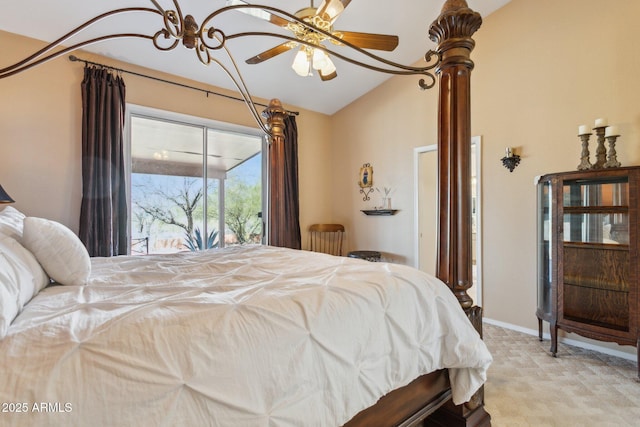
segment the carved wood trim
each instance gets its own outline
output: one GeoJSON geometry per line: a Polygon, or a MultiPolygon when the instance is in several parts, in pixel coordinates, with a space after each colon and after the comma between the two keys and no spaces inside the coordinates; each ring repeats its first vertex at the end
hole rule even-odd
{"type": "Polygon", "coordinates": [[[421,376],[406,386],[395,390],[384,396],[373,406],[366,409],[355,416],[343,427],[388,426],[406,426],[415,425],[421,421],[436,410],[448,400],[450,400],[451,395],[448,371],[440,370],[421,376]]]}

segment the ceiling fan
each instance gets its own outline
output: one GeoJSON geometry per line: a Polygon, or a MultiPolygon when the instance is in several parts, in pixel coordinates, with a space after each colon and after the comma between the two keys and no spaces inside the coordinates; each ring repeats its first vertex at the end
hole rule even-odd
{"type": "MultiPolygon", "coordinates": [[[[245,61],[249,64],[258,64],[299,46],[300,48],[294,59],[292,67],[299,76],[311,76],[314,69],[318,71],[320,78],[324,81],[331,80],[337,76],[336,68],[326,51],[313,46],[321,46],[324,41],[328,40],[338,45],[341,43],[315,30],[320,29],[359,48],[392,51],[397,47],[399,41],[398,36],[347,31],[333,31],[333,24],[352,0],[323,0],[320,6],[316,9],[312,0],[310,6],[296,12],[294,16],[308,24],[308,27],[297,22],[273,14],[265,10],[245,9],[238,9],[244,12],[268,21],[293,32],[296,39],[307,43],[300,43],[296,41],[288,41],[265,51],[245,61]]],[[[226,4],[249,4],[241,0],[228,0],[226,4]]]]}

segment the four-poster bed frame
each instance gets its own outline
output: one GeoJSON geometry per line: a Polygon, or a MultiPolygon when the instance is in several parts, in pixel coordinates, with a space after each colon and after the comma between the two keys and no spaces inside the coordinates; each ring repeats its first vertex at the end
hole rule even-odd
{"type": "MultiPolygon", "coordinates": [[[[439,173],[438,194],[439,213],[438,222],[437,277],[450,287],[463,309],[478,332],[482,333],[482,309],[474,305],[466,291],[472,286],[471,241],[470,140],[470,76],[474,65],[469,56],[475,45],[472,36],[482,23],[480,15],[468,8],[466,0],[446,0],[440,16],[430,25],[429,36],[437,45],[436,52],[440,60],[436,65],[419,69],[408,67],[394,74],[426,74],[425,70],[435,67],[439,83],[438,143],[438,169],[439,173]]],[[[479,390],[467,404],[456,406],[451,402],[451,392],[447,370],[440,370],[417,378],[413,382],[382,397],[378,403],[355,416],[346,426],[397,425],[490,426],[490,417],[483,408],[483,389],[479,390]]],[[[181,38],[185,46],[195,48],[201,61],[221,64],[210,57],[207,49],[213,49],[203,39],[202,29],[193,28],[194,22],[189,21],[190,28],[176,35],[170,30],[164,33],[160,32],[153,37],[138,35],[119,35],[95,39],[90,42],[126,36],[152,39],[157,49],[171,50],[176,44],[161,49],[157,43],[158,35],[170,35],[177,39],[181,38]],[[204,50],[198,43],[206,45],[204,50]]],[[[284,143],[283,122],[286,113],[279,101],[273,100],[263,114],[267,122],[263,129],[270,135],[272,148],[279,151],[284,143]]],[[[88,44],[73,45],[41,59],[32,60],[67,41],[68,34],[24,61],[0,71],[0,78],[4,78],[88,44]]],[[[278,223],[277,211],[271,210],[269,232],[273,235],[287,224],[278,223]]],[[[277,190],[282,181],[281,170],[271,168],[270,185],[277,190]]],[[[240,93],[256,118],[255,106],[245,87],[238,87],[240,93]]],[[[178,7],[180,25],[165,15],[165,26],[176,28],[185,23],[178,7]]],[[[153,13],[164,12],[154,0],[158,10],[143,9],[153,13]]],[[[207,34],[210,39],[216,38],[217,30],[207,34]]],[[[221,46],[214,49],[223,47],[225,37],[222,33],[221,46]]],[[[421,81],[422,88],[432,87],[421,81]]],[[[432,53],[426,55],[428,62],[432,53]]]]}

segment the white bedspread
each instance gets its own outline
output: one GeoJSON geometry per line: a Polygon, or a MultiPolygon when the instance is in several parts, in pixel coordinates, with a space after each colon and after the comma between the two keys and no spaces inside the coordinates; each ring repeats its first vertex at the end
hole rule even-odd
{"type": "Polygon", "coordinates": [[[391,390],[404,385],[422,374],[449,367],[454,401],[462,404],[485,380],[491,356],[459,306],[451,291],[441,282],[410,267],[263,246],[161,256],[95,258],[89,286],[50,286],[38,294],[15,320],[0,347],[0,425],[90,426],[339,426],[391,390]]]}

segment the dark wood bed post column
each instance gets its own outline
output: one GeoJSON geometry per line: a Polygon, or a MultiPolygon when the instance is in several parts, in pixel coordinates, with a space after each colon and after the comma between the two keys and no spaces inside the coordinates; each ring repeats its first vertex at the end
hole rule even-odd
{"type": "MultiPolygon", "coordinates": [[[[481,15],[469,9],[465,0],[446,0],[440,15],[431,25],[429,32],[430,39],[435,42],[441,58],[436,70],[439,80],[438,144],[438,209],[438,243],[436,275],[450,287],[475,328],[482,335],[482,309],[474,304],[467,291],[473,284],[472,268],[471,189],[471,138],[470,77],[474,65],[469,56],[476,44],[471,37],[482,24],[481,15]]],[[[432,415],[424,425],[453,426],[490,426],[490,416],[484,409],[484,392],[482,387],[467,404],[456,406],[450,401],[432,415]]]]}
{"type": "Polygon", "coordinates": [[[284,120],[287,113],[278,99],[272,99],[266,109],[262,112],[262,116],[266,119],[268,127],[271,133],[269,137],[269,172],[269,192],[267,223],[267,244],[279,247],[284,238],[278,234],[287,229],[287,224],[281,222],[285,221],[286,216],[281,214],[284,192],[284,172],[281,166],[274,163],[284,158],[284,120]]]}
{"type": "Polygon", "coordinates": [[[442,58],[436,69],[439,79],[438,150],[439,183],[438,188],[439,215],[438,220],[438,256],[436,270],[436,275],[450,287],[467,313],[471,314],[473,302],[466,292],[472,285],[471,175],[470,77],[474,65],[470,58],[470,54],[475,44],[471,37],[482,23],[481,15],[469,9],[465,0],[447,0],[439,17],[432,24],[429,31],[430,39],[438,44],[436,49],[442,58]]]}

